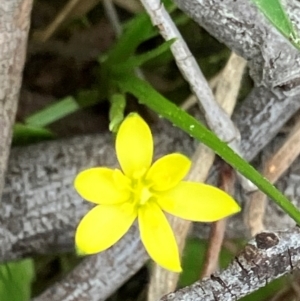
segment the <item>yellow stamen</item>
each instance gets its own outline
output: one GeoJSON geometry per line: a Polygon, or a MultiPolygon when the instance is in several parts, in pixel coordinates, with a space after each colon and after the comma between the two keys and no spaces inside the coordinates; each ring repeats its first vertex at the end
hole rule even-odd
{"type": "Polygon", "coordinates": [[[152,196],[152,194],[147,187],[143,187],[140,194],[140,205],[144,205],[152,196]]]}

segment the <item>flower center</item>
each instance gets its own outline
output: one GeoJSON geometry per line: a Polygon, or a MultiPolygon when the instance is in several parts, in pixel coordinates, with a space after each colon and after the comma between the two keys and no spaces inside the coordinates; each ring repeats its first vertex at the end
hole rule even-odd
{"type": "Polygon", "coordinates": [[[136,182],[135,185],[132,185],[132,191],[134,196],[134,200],[137,206],[141,206],[145,204],[149,199],[153,197],[153,192],[148,188],[150,187],[148,183],[146,183],[142,180],[140,180],[136,182]]]}
{"type": "Polygon", "coordinates": [[[152,194],[147,187],[143,187],[141,190],[140,195],[140,205],[144,205],[152,196],[152,194]]]}

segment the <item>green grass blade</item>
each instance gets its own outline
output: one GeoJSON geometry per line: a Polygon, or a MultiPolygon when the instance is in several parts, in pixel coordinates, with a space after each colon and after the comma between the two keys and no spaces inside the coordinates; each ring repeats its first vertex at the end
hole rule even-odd
{"type": "Polygon", "coordinates": [[[101,101],[102,101],[101,97],[103,96],[98,94],[100,94],[98,90],[94,89],[85,89],[87,90],[82,89],[80,90],[79,90],[76,96],[76,101],[81,108],[92,106],[101,101]]]}
{"type": "Polygon", "coordinates": [[[128,71],[133,69],[142,65],[150,60],[155,58],[169,50],[171,45],[175,42],[176,39],[172,39],[166,42],[154,49],[146,53],[139,55],[134,56],[130,58],[125,62],[117,64],[112,66],[112,71],[115,72],[120,73],[128,71]]]}
{"type": "Polygon", "coordinates": [[[26,125],[20,123],[16,123],[13,128],[13,145],[24,145],[41,141],[52,139],[54,138],[54,134],[50,131],[47,129],[41,127],[26,125]]]}
{"type": "MultiPolygon", "coordinates": [[[[125,61],[133,55],[137,47],[143,42],[149,39],[158,35],[158,30],[153,26],[149,17],[147,13],[141,13],[125,24],[124,31],[121,36],[116,42],[110,51],[104,56],[99,58],[100,63],[104,62],[108,65],[114,65],[125,61]]],[[[164,1],[164,4],[169,12],[175,11],[176,7],[172,1],[164,1]]],[[[188,18],[184,18],[181,16],[180,18],[176,17],[181,24],[187,22],[188,18]]]]}
{"type": "Polygon", "coordinates": [[[48,125],[74,112],[78,110],[80,107],[73,97],[69,96],[54,104],[50,105],[27,118],[26,117],[25,123],[29,125],[39,127],[43,127],[48,125]]]}
{"type": "MultiPolygon", "coordinates": [[[[111,50],[107,53],[105,63],[109,65],[113,65],[118,63],[123,62],[129,58],[135,51],[138,45],[142,42],[146,40],[154,34],[155,30],[152,25],[148,15],[146,13],[142,13],[132,19],[127,26],[126,29],[119,39],[115,44],[111,50]]],[[[101,63],[102,58],[100,58],[101,63]]]]}
{"type": "Polygon", "coordinates": [[[151,109],[170,121],[175,125],[206,145],[213,150],[229,164],[243,175],[250,180],[262,191],[268,196],[288,214],[292,218],[300,225],[300,213],[296,207],[278,190],[246,161],[238,155],[215,135],[202,124],[193,117],[169,101],[155,90],[146,82],[136,77],[129,75],[125,77],[119,78],[118,84],[123,91],[132,94],[138,99],[140,103],[147,105],[151,109]]]}
{"type": "Polygon", "coordinates": [[[113,94],[110,100],[111,104],[111,105],[109,113],[109,119],[110,121],[109,126],[109,130],[115,133],[116,133],[120,125],[124,118],[124,112],[126,104],[126,100],[123,94],[113,94]]]}
{"type": "Polygon", "coordinates": [[[296,32],[292,23],[281,4],[280,0],[252,0],[256,5],[259,9],[269,20],[282,34],[298,48],[300,48],[299,37],[298,33],[296,32]]]}

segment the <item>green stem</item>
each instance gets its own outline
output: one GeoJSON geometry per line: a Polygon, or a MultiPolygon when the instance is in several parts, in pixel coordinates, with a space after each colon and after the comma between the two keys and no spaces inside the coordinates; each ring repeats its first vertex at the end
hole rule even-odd
{"type": "Polygon", "coordinates": [[[134,76],[131,76],[127,74],[126,77],[121,77],[117,83],[124,91],[133,95],[138,99],[140,103],[147,105],[151,109],[158,113],[160,116],[164,117],[183,130],[210,148],[221,157],[229,164],[243,175],[250,180],[262,191],[268,196],[293,219],[296,223],[300,225],[300,213],[296,207],[278,190],[265,178],[245,160],[238,155],[212,132],[197,120],[162,96],[156,91],[146,82],[134,76]]]}

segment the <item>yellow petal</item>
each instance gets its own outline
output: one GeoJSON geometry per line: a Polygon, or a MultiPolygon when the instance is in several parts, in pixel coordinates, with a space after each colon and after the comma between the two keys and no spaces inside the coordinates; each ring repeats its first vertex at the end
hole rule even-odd
{"type": "Polygon", "coordinates": [[[75,179],[74,184],[75,188],[80,195],[85,199],[91,202],[98,204],[115,204],[120,203],[126,201],[130,197],[130,193],[129,189],[124,189],[125,185],[126,179],[121,178],[118,171],[107,168],[92,168],[86,170],[79,173],[75,179]],[[118,178],[118,182],[116,182],[116,178],[118,178]],[[121,184],[121,179],[124,181],[121,184]]]}
{"type": "Polygon", "coordinates": [[[117,134],[116,143],[116,151],[118,159],[122,169],[126,176],[133,178],[139,178],[143,176],[149,168],[151,164],[152,160],[153,152],[153,142],[152,135],[150,129],[145,121],[136,113],[132,113],[123,121],[121,125],[117,134]]]}
{"type": "Polygon", "coordinates": [[[147,251],[152,259],[157,263],[163,267],[174,272],[180,272],[181,270],[179,254],[177,244],[172,230],[163,212],[155,202],[148,201],[145,205],[141,206],[138,211],[138,216],[141,239],[147,251]]]}
{"type": "Polygon", "coordinates": [[[100,252],[110,247],[114,244],[127,232],[137,216],[137,212],[132,205],[126,203],[121,205],[99,205],[95,207],[85,215],[78,225],[75,236],[75,241],[78,251],[82,254],[92,254],[100,252]]]}
{"type": "Polygon", "coordinates": [[[185,177],[189,170],[191,165],[191,161],[187,157],[183,155],[178,153],[173,153],[175,154],[170,154],[163,157],[157,160],[150,168],[146,176],[146,181],[150,181],[148,182],[154,184],[150,187],[155,191],[165,191],[170,189],[177,185],[181,180],[185,177]]]}
{"type": "Polygon", "coordinates": [[[158,203],[162,209],[171,214],[188,220],[204,222],[210,222],[218,220],[238,212],[241,210],[239,206],[232,197],[223,191],[215,187],[201,183],[187,182],[181,182],[180,184],[168,192],[161,194],[157,200],[158,203]]]}

